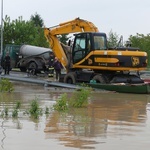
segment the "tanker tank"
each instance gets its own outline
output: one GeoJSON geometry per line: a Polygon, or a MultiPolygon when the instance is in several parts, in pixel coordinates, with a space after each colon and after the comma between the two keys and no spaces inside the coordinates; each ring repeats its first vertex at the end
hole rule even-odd
{"type": "Polygon", "coordinates": [[[32,56],[32,55],[36,55],[49,51],[53,52],[52,51],[50,48],[39,47],[37,46],[26,45],[22,45],[20,49],[20,54],[25,57],[32,56]]]}

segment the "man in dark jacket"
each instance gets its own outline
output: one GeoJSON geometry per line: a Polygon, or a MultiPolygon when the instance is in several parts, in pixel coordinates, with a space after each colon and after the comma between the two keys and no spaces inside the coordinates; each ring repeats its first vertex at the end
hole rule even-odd
{"type": "Polygon", "coordinates": [[[5,57],[4,58],[4,64],[5,74],[8,74],[9,76],[10,66],[11,63],[10,62],[10,57],[8,52],[7,52],[5,57]]]}
{"type": "Polygon", "coordinates": [[[56,56],[55,59],[53,63],[53,65],[56,75],[56,81],[60,81],[59,80],[61,73],[61,69],[63,69],[63,67],[61,63],[56,56]]]}
{"type": "Polygon", "coordinates": [[[54,69],[52,65],[53,65],[54,59],[54,55],[51,51],[49,61],[49,72],[48,76],[51,77],[55,76],[54,75],[54,69]]]}

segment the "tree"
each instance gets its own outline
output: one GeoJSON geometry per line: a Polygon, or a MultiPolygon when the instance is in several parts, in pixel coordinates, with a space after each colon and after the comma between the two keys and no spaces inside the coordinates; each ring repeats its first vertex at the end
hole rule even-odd
{"type": "Polygon", "coordinates": [[[33,22],[36,27],[39,27],[37,26],[42,27],[44,26],[44,22],[40,15],[36,13],[34,14],[36,15],[31,15],[30,20],[31,21],[33,22]]]}
{"type": "Polygon", "coordinates": [[[6,14],[4,21],[3,19],[4,23],[3,36],[3,44],[5,47],[5,44],[13,43],[13,26],[11,22],[10,17],[9,18],[6,14]]]}
{"type": "Polygon", "coordinates": [[[135,36],[131,35],[130,35],[129,39],[133,47],[139,47],[140,49],[144,49],[143,50],[148,52],[150,49],[150,34],[148,34],[145,36],[144,34],[140,34],[138,32],[135,36]]]}
{"type": "Polygon", "coordinates": [[[68,40],[69,39],[68,34],[61,34],[63,35],[58,35],[58,38],[60,42],[66,45],[68,40]]]}
{"type": "MultiPolygon", "coordinates": [[[[148,59],[149,61],[150,59],[150,34],[148,34],[146,35],[137,33],[135,36],[131,35],[130,35],[129,39],[131,43],[132,47],[137,47],[141,49],[139,50],[146,51],[148,55],[148,59]]],[[[150,62],[148,61],[148,67],[150,67],[150,62]]]]}
{"type": "Polygon", "coordinates": [[[112,30],[111,30],[108,35],[107,39],[108,43],[108,47],[117,47],[118,43],[118,39],[119,39],[117,34],[112,32],[112,30]]]}
{"type": "Polygon", "coordinates": [[[35,26],[34,22],[30,20],[28,21],[23,20],[23,18],[22,17],[18,17],[18,19],[12,20],[11,22],[10,17],[6,16],[4,22],[4,47],[7,44],[18,44],[16,45],[26,44],[38,46],[45,47],[49,47],[48,43],[44,35],[44,29],[39,26],[35,26]]]}

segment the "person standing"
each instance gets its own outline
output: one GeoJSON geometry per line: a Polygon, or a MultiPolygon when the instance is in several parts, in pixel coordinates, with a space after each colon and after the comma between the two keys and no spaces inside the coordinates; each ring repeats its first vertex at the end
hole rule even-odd
{"type": "Polygon", "coordinates": [[[11,63],[10,60],[11,62],[10,58],[9,53],[7,52],[5,57],[4,58],[4,65],[5,75],[8,74],[9,76],[10,66],[11,63]]]}
{"type": "Polygon", "coordinates": [[[54,59],[54,55],[51,51],[49,61],[49,72],[48,76],[51,77],[55,76],[54,75],[54,70],[53,65],[54,59]]]}
{"type": "Polygon", "coordinates": [[[63,67],[61,63],[57,57],[55,57],[55,59],[52,66],[53,66],[56,74],[56,81],[59,81],[61,73],[61,69],[63,69],[63,67]]]}

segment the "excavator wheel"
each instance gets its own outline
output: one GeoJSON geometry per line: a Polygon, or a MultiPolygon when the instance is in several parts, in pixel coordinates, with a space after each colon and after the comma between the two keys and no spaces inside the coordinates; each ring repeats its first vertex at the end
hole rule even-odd
{"type": "Polygon", "coordinates": [[[71,73],[66,74],[64,78],[64,83],[75,84],[76,82],[76,74],[73,72],[69,72],[71,73]]]}
{"type": "Polygon", "coordinates": [[[99,74],[100,75],[95,75],[92,80],[95,80],[97,84],[98,83],[106,83],[106,82],[103,76],[99,74]]]}

